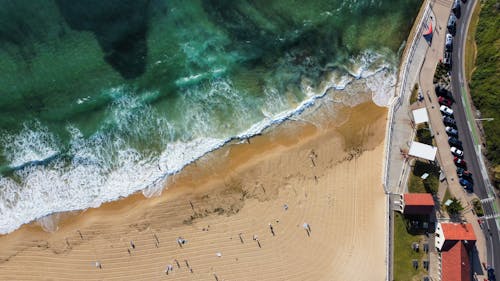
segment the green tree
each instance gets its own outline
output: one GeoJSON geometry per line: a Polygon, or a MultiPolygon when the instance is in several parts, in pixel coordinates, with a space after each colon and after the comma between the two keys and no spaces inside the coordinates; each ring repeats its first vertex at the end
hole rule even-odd
{"type": "Polygon", "coordinates": [[[458,214],[464,209],[460,201],[456,198],[452,198],[452,203],[448,206],[447,207],[447,211],[450,215],[454,215],[458,214]]]}

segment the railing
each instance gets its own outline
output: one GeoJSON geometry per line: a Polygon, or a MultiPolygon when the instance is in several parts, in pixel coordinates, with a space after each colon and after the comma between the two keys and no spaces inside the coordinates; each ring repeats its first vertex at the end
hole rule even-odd
{"type": "Polygon", "coordinates": [[[390,165],[391,141],[391,136],[393,131],[394,115],[395,113],[403,103],[403,98],[410,98],[408,97],[403,97],[408,88],[407,81],[410,64],[415,53],[417,40],[421,40],[422,30],[422,26],[425,20],[429,18],[431,10],[429,1],[427,1],[426,7],[422,17],[421,17],[416,29],[416,33],[412,39],[409,51],[403,54],[404,61],[400,64],[405,68],[399,73],[398,81],[395,92],[396,92],[396,96],[391,101],[389,107],[388,119],[386,130],[386,138],[385,157],[383,167],[382,180],[385,192],[389,193],[388,173],[390,165]]]}
{"type": "MultiPolygon", "coordinates": [[[[400,71],[395,91],[396,92],[396,96],[392,98],[389,104],[388,120],[386,129],[385,144],[385,150],[382,175],[382,181],[385,193],[388,194],[390,193],[388,178],[388,174],[390,166],[391,137],[393,132],[394,115],[395,113],[403,103],[402,97],[407,89],[407,78],[410,64],[413,58],[416,48],[416,42],[419,40],[422,33],[422,27],[424,20],[428,19],[431,11],[430,6],[430,0],[427,0],[425,10],[416,27],[416,34],[413,35],[409,51],[403,53],[403,58],[405,58],[401,65],[404,66],[403,71],[400,71]]],[[[386,217],[387,242],[386,251],[386,259],[387,265],[386,280],[390,281],[392,276],[392,262],[391,243],[392,239],[390,205],[390,195],[387,196],[386,217]]]]}

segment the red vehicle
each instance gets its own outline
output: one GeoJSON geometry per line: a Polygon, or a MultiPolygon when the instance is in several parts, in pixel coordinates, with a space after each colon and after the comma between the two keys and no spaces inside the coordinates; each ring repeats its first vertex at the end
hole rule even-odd
{"type": "Polygon", "coordinates": [[[463,167],[465,168],[467,164],[466,161],[458,157],[454,157],[454,164],[455,162],[456,166],[463,167]]]}
{"type": "Polygon", "coordinates": [[[453,102],[451,100],[447,99],[446,98],[441,96],[441,97],[438,98],[438,100],[439,104],[448,106],[449,107],[451,106],[453,102]]]}

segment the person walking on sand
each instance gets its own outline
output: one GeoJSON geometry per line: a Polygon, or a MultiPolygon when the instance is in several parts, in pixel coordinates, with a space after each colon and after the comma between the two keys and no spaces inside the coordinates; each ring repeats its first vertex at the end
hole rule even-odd
{"type": "Polygon", "coordinates": [[[273,236],[275,236],[274,228],[273,227],[271,223],[269,223],[270,230],[273,236]]]}
{"type": "Polygon", "coordinates": [[[253,236],[253,240],[256,241],[260,249],[261,247],[261,246],[258,236],[254,234],[253,236]]]}
{"type": "Polygon", "coordinates": [[[130,244],[133,249],[135,249],[135,245],[133,241],[131,239],[130,244]]]}
{"type": "Polygon", "coordinates": [[[309,225],[308,223],[304,223],[303,226],[303,227],[306,231],[308,236],[310,236],[310,234],[311,230],[309,225]]]}

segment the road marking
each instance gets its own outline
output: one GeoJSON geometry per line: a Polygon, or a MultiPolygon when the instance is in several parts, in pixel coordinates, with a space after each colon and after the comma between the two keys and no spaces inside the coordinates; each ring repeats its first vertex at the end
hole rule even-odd
{"type": "Polygon", "coordinates": [[[474,144],[479,146],[479,139],[476,130],[476,128],[472,122],[473,118],[471,110],[469,100],[468,102],[468,97],[464,87],[462,83],[461,88],[461,90],[462,102],[465,109],[467,122],[469,126],[470,131],[472,132],[474,144]]]}

